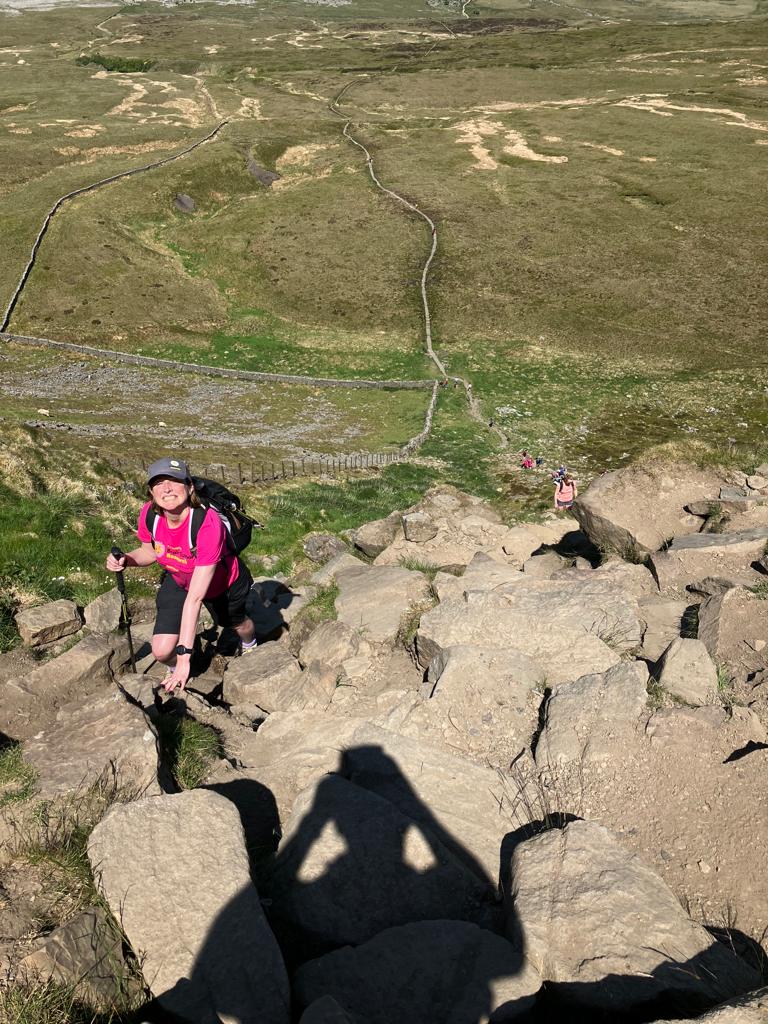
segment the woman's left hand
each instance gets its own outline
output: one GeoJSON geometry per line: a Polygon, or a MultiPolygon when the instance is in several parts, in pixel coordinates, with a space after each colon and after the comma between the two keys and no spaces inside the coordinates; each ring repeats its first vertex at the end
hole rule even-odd
{"type": "Polygon", "coordinates": [[[179,656],[175,667],[172,673],[163,683],[163,687],[167,693],[172,693],[179,686],[180,692],[184,691],[190,672],[190,660],[189,656],[179,656]]]}

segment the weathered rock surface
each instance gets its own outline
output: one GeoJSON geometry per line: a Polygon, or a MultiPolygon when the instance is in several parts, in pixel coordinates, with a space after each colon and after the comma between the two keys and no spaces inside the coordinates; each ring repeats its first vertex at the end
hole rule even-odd
{"type": "Polygon", "coordinates": [[[644,726],[643,712],[646,707],[648,672],[644,664],[637,662],[622,662],[604,673],[585,676],[571,683],[555,687],[546,703],[544,727],[536,747],[536,763],[540,768],[565,762],[607,761],[644,726]]]}
{"type": "Polygon", "coordinates": [[[230,663],[223,681],[224,700],[230,704],[254,704],[267,713],[286,708],[294,697],[300,684],[301,670],[298,662],[285,645],[272,641],[262,645],[230,663]]]}
{"type": "Polygon", "coordinates": [[[368,557],[375,558],[392,543],[396,536],[402,532],[402,514],[398,512],[393,512],[385,518],[367,523],[352,532],[352,538],[354,545],[368,557]]]}
{"type": "Polygon", "coordinates": [[[331,667],[337,668],[346,660],[358,654],[362,639],[358,632],[342,621],[325,621],[318,626],[301,646],[299,653],[299,661],[303,667],[313,661],[318,660],[331,667]]]}
{"type": "Polygon", "coordinates": [[[561,584],[559,580],[530,580],[521,573],[519,580],[486,593],[467,593],[464,601],[448,600],[422,615],[417,635],[417,649],[420,662],[425,668],[434,656],[446,647],[469,643],[495,648],[514,647],[532,658],[545,670],[549,681],[556,683],[572,680],[586,673],[605,670],[620,659],[617,652],[639,646],[643,629],[636,602],[623,596],[614,586],[591,583],[587,573],[583,585],[561,584]]]}
{"type": "Polygon", "coordinates": [[[358,948],[344,948],[304,964],[295,974],[294,989],[300,1004],[307,1005],[327,994],[333,996],[354,1024],[470,1024],[486,1021],[509,1021],[520,1017],[530,1010],[541,980],[537,972],[501,937],[464,922],[437,920],[388,929],[358,948]]]}
{"type": "Polygon", "coordinates": [[[336,555],[332,558],[321,568],[314,573],[310,578],[312,583],[321,587],[325,587],[331,584],[335,579],[337,573],[347,568],[357,568],[361,564],[361,560],[348,552],[346,551],[336,555]]]}
{"type": "Polygon", "coordinates": [[[508,819],[498,813],[505,794],[505,782],[495,770],[361,720],[312,713],[275,713],[258,729],[248,765],[259,772],[260,780],[273,791],[283,821],[287,820],[298,793],[325,774],[335,772],[392,802],[403,814],[436,833],[446,847],[484,881],[497,879],[500,844],[509,827],[508,819]]]}
{"type": "Polygon", "coordinates": [[[512,857],[512,886],[508,902],[508,933],[519,951],[524,951],[564,1004],[619,1012],[647,1004],[661,997],[677,998],[686,1009],[704,1009],[721,1000],[750,989],[758,982],[753,971],[685,914],[675,896],[656,873],[622,847],[604,827],[588,821],[573,821],[562,830],[553,830],[517,845],[512,857]]]}
{"type": "Polygon", "coordinates": [[[108,1008],[114,1001],[116,994],[124,983],[127,967],[123,960],[122,943],[119,931],[101,908],[89,908],[51,932],[40,946],[21,960],[19,967],[22,976],[36,979],[43,984],[51,980],[66,986],[98,1007],[108,1008]]]}
{"type": "Polygon", "coordinates": [[[664,653],[660,662],[658,679],[662,687],[673,696],[691,705],[700,706],[714,703],[717,698],[717,670],[703,642],[697,639],[676,638],[664,653]]]}
{"type": "Polygon", "coordinates": [[[307,536],[303,543],[303,551],[311,561],[318,563],[324,563],[335,557],[348,552],[348,547],[340,538],[333,534],[323,533],[312,533],[307,536]]]}
{"type": "Polygon", "coordinates": [[[164,1009],[196,1024],[216,1024],[223,1019],[236,1019],[244,1024],[288,1024],[290,1018],[288,981],[280,952],[264,917],[258,894],[250,878],[248,859],[237,809],[227,799],[210,791],[196,790],[170,796],[151,797],[130,804],[113,806],[92,833],[88,846],[89,860],[111,908],[135,951],[143,953],[143,975],[164,1009]],[[194,863],[194,885],[190,885],[189,865],[194,863]]]}
{"type": "Polygon", "coordinates": [[[431,540],[436,536],[438,528],[432,518],[423,512],[413,512],[403,516],[402,521],[403,531],[406,542],[421,543],[431,540]]]}
{"type": "Polygon", "coordinates": [[[699,531],[702,521],[684,511],[684,506],[692,501],[709,498],[719,491],[722,481],[714,471],[696,469],[688,464],[671,464],[666,466],[647,466],[635,465],[604,474],[592,482],[576,501],[572,510],[584,531],[598,548],[623,553],[635,550],[655,552],[670,539],[699,531]]]}
{"type": "Polygon", "coordinates": [[[69,701],[103,691],[111,683],[110,660],[114,650],[113,638],[91,635],[85,637],[63,654],[38,666],[18,680],[6,683],[3,689],[0,729],[16,739],[26,739],[41,729],[49,727],[54,721],[58,708],[69,701]]]}
{"type": "Polygon", "coordinates": [[[689,583],[711,576],[724,577],[749,585],[758,584],[765,577],[752,566],[762,555],[768,536],[768,527],[757,527],[750,530],[737,533],[701,534],[675,539],[666,551],[658,552],[652,556],[650,564],[660,590],[667,593],[684,590],[689,583]]]}
{"type": "Polygon", "coordinates": [[[88,604],[84,610],[85,625],[91,632],[102,633],[108,633],[116,630],[120,626],[122,606],[120,595],[118,589],[113,589],[100,595],[88,604]]]}
{"type": "Polygon", "coordinates": [[[537,724],[541,693],[532,692],[545,685],[545,673],[537,663],[515,649],[487,649],[474,645],[458,645],[444,650],[431,661],[423,695],[414,695],[410,701],[403,699],[382,724],[403,735],[437,744],[451,750],[477,755],[496,764],[506,764],[523,748],[528,747],[537,724]]]}
{"type": "Polygon", "coordinates": [[[521,570],[531,577],[543,579],[551,579],[568,565],[565,559],[553,550],[548,550],[538,554],[534,554],[523,563],[521,570]]]}
{"type": "Polygon", "coordinates": [[[16,626],[24,643],[33,646],[49,643],[77,632],[81,626],[81,620],[77,607],[73,601],[65,600],[58,600],[34,607],[23,609],[15,615],[16,626]]]}
{"type": "Polygon", "coordinates": [[[336,775],[328,775],[297,797],[278,852],[274,867],[262,885],[273,904],[272,916],[288,926],[289,935],[298,933],[301,948],[319,953],[347,944],[359,945],[389,927],[421,920],[431,920],[442,913],[458,920],[476,920],[481,914],[483,901],[490,895],[489,889],[445,848],[437,836],[422,824],[416,824],[385,799],[336,775]]]}
{"type": "Polygon", "coordinates": [[[55,724],[24,744],[24,756],[37,772],[37,797],[49,799],[84,790],[101,779],[110,782],[126,794],[159,793],[158,772],[159,746],[157,733],[141,709],[132,706],[115,687],[97,697],[87,697],[67,704],[59,710],[55,724]]]}
{"type": "Polygon", "coordinates": [[[339,573],[336,578],[339,594],[335,602],[338,619],[355,630],[360,630],[366,638],[375,642],[391,641],[395,638],[404,616],[414,607],[428,599],[429,585],[423,574],[392,566],[383,567],[362,565],[358,568],[351,568],[339,573]]]}
{"type": "Polygon", "coordinates": [[[646,624],[641,647],[642,658],[657,662],[672,641],[680,637],[684,624],[684,618],[689,602],[666,599],[659,596],[640,597],[638,602],[640,615],[646,624]]]}
{"type": "Polygon", "coordinates": [[[768,607],[764,600],[742,588],[735,588],[727,591],[722,596],[709,598],[700,605],[698,636],[715,662],[726,666],[733,676],[743,679],[768,667],[768,607]]]}

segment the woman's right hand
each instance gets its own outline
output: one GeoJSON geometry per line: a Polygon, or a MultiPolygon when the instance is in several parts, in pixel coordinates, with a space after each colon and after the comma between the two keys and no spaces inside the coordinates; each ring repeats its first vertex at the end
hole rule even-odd
{"type": "Polygon", "coordinates": [[[107,557],[105,565],[108,570],[115,573],[124,570],[126,563],[126,556],[124,555],[119,559],[117,559],[110,553],[107,557]]]}

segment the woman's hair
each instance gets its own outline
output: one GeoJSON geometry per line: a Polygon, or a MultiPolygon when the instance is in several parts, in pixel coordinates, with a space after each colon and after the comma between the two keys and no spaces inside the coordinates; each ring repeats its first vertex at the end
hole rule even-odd
{"type": "MultiPolygon", "coordinates": [[[[193,508],[203,506],[197,494],[191,481],[184,481],[189,491],[188,497],[190,506],[193,508]]],[[[152,510],[158,515],[162,515],[163,511],[155,502],[152,493],[151,485],[147,483],[147,492],[151,505],[152,510]]]]}

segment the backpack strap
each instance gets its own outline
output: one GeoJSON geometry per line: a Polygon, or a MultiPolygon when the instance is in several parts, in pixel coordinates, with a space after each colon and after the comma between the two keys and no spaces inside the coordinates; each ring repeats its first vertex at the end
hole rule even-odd
{"type": "Polygon", "coordinates": [[[155,533],[158,515],[150,504],[147,509],[145,516],[145,524],[147,529],[150,534],[151,540],[154,545],[155,533]]]}
{"type": "Polygon", "coordinates": [[[189,532],[188,534],[190,551],[193,557],[197,556],[196,545],[199,532],[209,508],[199,506],[190,508],[189,523],[189,532]]]}

